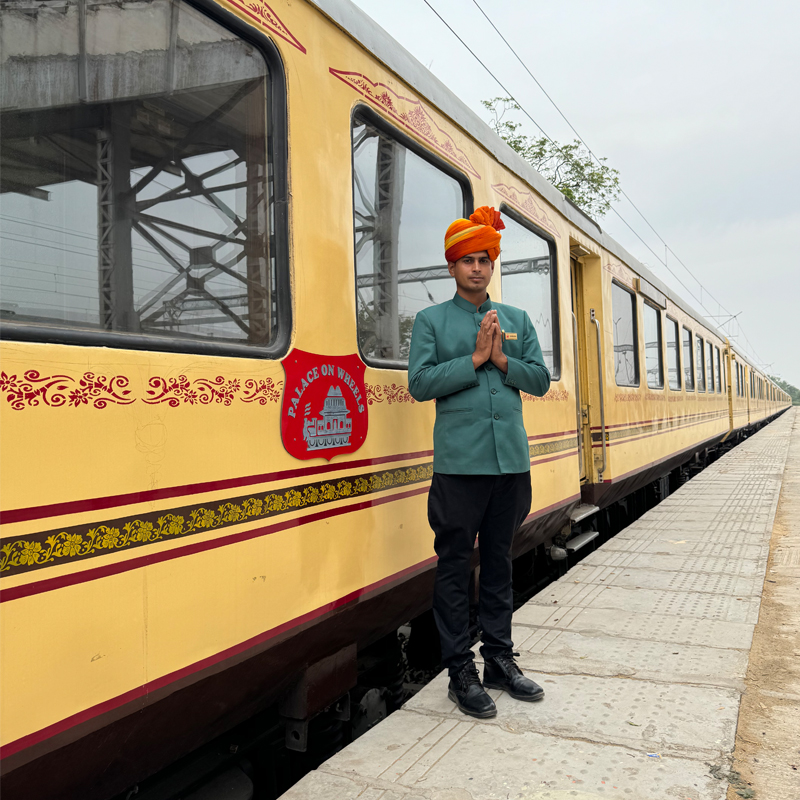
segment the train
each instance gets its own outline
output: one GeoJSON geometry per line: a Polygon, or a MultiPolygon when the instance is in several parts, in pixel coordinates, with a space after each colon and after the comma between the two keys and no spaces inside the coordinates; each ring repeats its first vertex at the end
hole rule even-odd
{"type": "Polygon", "coordinates": [[[489,295],[529,312],[553,380],[544,398],[522,395],[521,410],[529,436],[533,508],[514,540],[514,559],[565,559],[602,516],[642,489],[668,494],[709,455],[746,437],[788,409],[791,399],[741,350],[530,167],[439,81],[348,0],[47,0],[2,5],[2,299],[0,303],[1,508],[0,609],[2,616],[0,762],[4,797],[109,799],[266,709],[276,707],[299,750],[315,715],[344,703],[357,681],[359,652],[430,609],[435,560],[425,508],[432,472],[433,403],[416,403],[408,391],[407,357],[415,313],[454,294],[441,246],[447,224],[485,204],[500,210],[507,224],[489,295]]]}

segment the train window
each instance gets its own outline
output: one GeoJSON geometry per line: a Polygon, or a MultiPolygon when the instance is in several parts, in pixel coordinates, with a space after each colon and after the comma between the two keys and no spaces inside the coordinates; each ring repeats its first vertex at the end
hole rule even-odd
{"type": "Polygon", "coordinates": [[[670,389],[675,390],[680,390],[681,386],[680,358],[679,347],[679,326],[677,321],[676,321],[667,316],[666,321],[666,350],[668,381],[670,389]]]}
{"type": "Polygon", "coordinates": [[[181,0],[119,4],[90,0],[84,16],[79,0],[64,0],[56,26],[50,13],[9,10],[19,37],[6,40],[3,69],[15,71],[3,100],[2,189],[3,241],[0,275],[4,287],[1,313],[8,335],[117,346],[262,356],[274,354],[288,343],[289,310],[284,215],[275,205],[285,203],[283,75],[276,51],[256,48],[181,0]]]}
{"type": "Polygon", "coordinates": [[[417,313],[424,308],[450,299],[454,292],[453,282],[444,260],[442,235],[450,223],[467,212],[465,191],[460,180],[433,163],[434,156],[417,154],[415,143],[396,132],[390,132],[379,117],[365,109],[357,109],[352,123],[354,216],[358,342],[362,355],[367,362],[406,369],[413,325],[417,313]]]}
{"type": "Polygon", "coordinates": [[[552,380],[558,379],[560,372],[558,345],[558,320],[555,246],[553,241],[535,232],[525,221],[506,206],[501,206],[506,227],[502,234],[501,268],[503,300],[525,310],[532,321],[538,337],[545,363],[550,371],[552,380]]]}
{"type": "Polygon", "coordinates": [[[716,386],[716,391],[721,394],[722,391],[722,380],[721,357],[719,348],[715,346],[714,357],[715,378],[716,386]]]}
{"type": "Polygon", "coordinates": [[[706,362],[707,366],[707,392],[714,392],[714,372],[713,349],[711,342],[706,342],[707,347],[706,354],[707,358],[706,362]]]}
{"type": "Polygon", "coordinates": [[[636,322],[636,296],[615,282],[612,282],[612,307],[615,379],[618,386],[639,386],[638,363],[638,352],[636,322]]]}
{"type": "Polygon", "coordinates": [[[686,391],[694,391],[694,352],[692,346],[692,334],[685,326],[683,329],[683,360],[684,380],[686,391]]]}
{"type": "Polygon", "coordinates": [[[705,391],[704,341],[700,336],[695,336],[696,350],[696,363],[697,391],[701,392],[705,391]]]}
{"type": "Polygon", "coordinates": [[[655,308],[644,302],[643,307],[643,322],[645,346],[645,363],[647,378],[647,383],[650,388],[663,388],[662,338],[660,312],[655,308]]]}

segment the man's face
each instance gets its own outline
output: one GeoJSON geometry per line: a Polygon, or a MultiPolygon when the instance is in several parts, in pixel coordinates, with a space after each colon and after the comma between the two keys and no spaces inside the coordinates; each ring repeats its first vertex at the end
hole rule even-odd
{"type": "Polygon", "coordinates": [[[463,291],[469,294],[485,293],[492,276],[494,265],[490,259],[487,251],[478,251],[464,256],[454,263],[448,263],[449,274],[455,278],[457,286],[463,291]]]}

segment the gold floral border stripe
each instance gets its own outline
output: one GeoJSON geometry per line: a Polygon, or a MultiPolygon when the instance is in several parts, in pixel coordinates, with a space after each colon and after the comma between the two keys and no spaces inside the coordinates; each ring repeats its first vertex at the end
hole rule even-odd
{"type": "MultiPolygon", "coordinates": [[[[700,415],[700,419],[691,418],[687,423],[680,418],[661,421],[649,424],[606,431],[606,442],[655,432],[666,432],[700,424],[707,424],[729,415],[727,409],[719,412],[710,412],[700,415]]],[[[592,433],[592,441],[601,442],[601,433],[596,431],[592,433]]]]}
{"type": "Polygon", "coordinates": [[[363,474],[332,481],[319,481],[261,494],[245,495],[222,502],[214,508],[208,505],[196,505],[120,518],[101,523],[90,523],[0,540],[0,572],[4,577],[52,566],[128,550],[157,542],[173,540],[246,522],[257,521],[305,508],[316,507],[339,500],[352,498],[431,480],[434,466],[429,462],[418,466],[363,474]]]}
{"type": "Polygon", "coordinates": [[[570,438],[553,442],[539,443],[529,445],[529,453],[531,458],[543,456],[566,451],[578,447],[578,441],[577,436],[570,438]]]}

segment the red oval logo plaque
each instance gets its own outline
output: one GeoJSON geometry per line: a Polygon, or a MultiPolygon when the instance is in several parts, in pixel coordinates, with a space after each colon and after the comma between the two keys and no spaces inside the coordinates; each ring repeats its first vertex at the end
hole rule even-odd
{"type": "Polygon", "coordinates": [[[282,362],[286,377],[284,387],[281,415],[281,434],[285,449],[294,457],[300,459],[324,458],[330,461],[335,456],[356,451],[364,443],[368,428],[368,407],[364,382],[365,366],[357,354],[342,356],[328,356],[315,354],[295,349],[282,362]]]}

